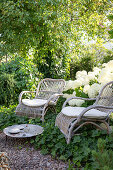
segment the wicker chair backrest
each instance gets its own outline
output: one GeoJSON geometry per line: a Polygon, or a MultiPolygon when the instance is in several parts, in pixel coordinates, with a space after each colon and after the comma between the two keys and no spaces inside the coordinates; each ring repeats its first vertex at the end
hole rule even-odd
{"type": "MultiPolygon", "coordinates": [[[[100,92],[96,100],[95,105],[111,106],[113,106],[113,81],[112,81],[108,83],[104,86],[103,87],[100,92]]],[[[98,109],[105,112],[109,112],[109,110],[107,109],[98,109]]]]}
{"type": "MultiPolygon", "coordinates": [[[[65,86],[65,81],[62,79],[53,79],[47,78],[45,79],[44,79],[40,82],[38,87],[37,89],[36,98],[47,99],[49,99],[52,95],[56,93],[61,94],[65,86]]],[[[57,101],[58,97],[57,98],[53,101],[57,101]]]]}

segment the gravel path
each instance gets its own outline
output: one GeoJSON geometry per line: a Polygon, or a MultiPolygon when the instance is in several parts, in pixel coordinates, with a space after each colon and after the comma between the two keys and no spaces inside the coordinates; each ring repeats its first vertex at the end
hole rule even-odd
{"type": "Polygon", "coordinates": [[[11,170],[67,170],[68,166],[68,164],[62,161],[57,160],[53,159],[50,155],[42,155],[39,150],[34,149],[32,145],[28,142],[28,139],[16,139],[9,137],[8,138],[7,143],[6,141],[6,137],[4,133],[0,132],[0,151],[2,152],[6,152],[8,155],[9,159],[9,163],[11,170]]]}

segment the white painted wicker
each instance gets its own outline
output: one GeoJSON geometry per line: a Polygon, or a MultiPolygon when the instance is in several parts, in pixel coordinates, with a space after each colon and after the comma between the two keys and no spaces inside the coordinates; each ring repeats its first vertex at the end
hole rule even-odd
{"type": "MultiPolygon", "coordinates": [[[[56,118],[55,125],[59,127],[60,131],[64,134],[67,142],[67,144],[69,144],[72,137],[78,129],[87,124],[92,124],[96,126],[98,128],[102,130],[104,130],[106,129],[101,126],[100,127],[100,123],[104,123],[107,129],[108,134],[110,133],[109,120],[109,116],[113,110],[113,81],[110,82],[104,85],[100,91],[100,92],[96,99],[76,97],[72,97],[66,100],[63,105],[61,112],[58,114],[56,118]],[[72,107],[68,108],[66,105],[68,104],[68,102],[73,99],[91,100],[96,100],[94,104],[88,107],[83,109],[78,115],[78,113],[74,116],[72,113],[70,117],[69,114],[69,110],[72,107]],[[99,110],[101,114],[101,116],[103,112],[103,116],[100,118],[97,114],[99,110]],[[87,116],[87,114],[90,110],[90,117],[87,116]],[[93,113],[92,113],[93,115],[91,119],[91,110],[93,113]],[[67,114],[66,111],[66,107],[67,107],[67,114]],[[64,111],[64,107],[65,109],[65,114],[64,111]],[[94,109],[95,109],[95,113],[94,114],[94,109]],[[76,116],[77,115],[79,116],[76,116]]],[[[72,109],[73,111],[73,106],[72,109]]],[[[77,110],[76,108],[75,110],[77,110]]]]}
{"type": "Polygon", "coordinates": [[[56,113],[55,106],[60,95],[61,97],[62,93],[62,92],[65,86],[65,81],[62,79],[54,79],[46,78],[39,82],[39,84],[37,90],[33,92],[34,91],[22,91],[19,96],[19,103],[17,107],[16,106],[16,111],[15,111],[17,115],[32,117],[32,118],[41,117],[42,121],[44,121],[44,117],[46,113],[49,108],[56,113]],[[26,93],[35,93],[35,99],[30,99],[28,100],[22,99],[23,94],[25,94],[26,93]]]}

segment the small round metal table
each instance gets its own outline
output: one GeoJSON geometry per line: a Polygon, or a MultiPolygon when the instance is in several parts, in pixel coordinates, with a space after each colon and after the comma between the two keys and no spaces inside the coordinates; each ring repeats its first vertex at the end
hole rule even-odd
{"type": "Polygon", "coordinates": [[[43,131],[43,127],[39,126],[40,125],[26,124],[21,124],[19,125],[13,125],[5,128],[3,131],[6,135],[6,142],[7,140],[7,136],[15,138],[26,138],[36,136],[42,133],[43,131]]]}

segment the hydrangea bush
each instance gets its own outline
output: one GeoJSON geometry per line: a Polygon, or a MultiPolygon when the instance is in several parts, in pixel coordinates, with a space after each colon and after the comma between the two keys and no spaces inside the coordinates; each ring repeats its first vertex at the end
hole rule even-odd
{"type": "MultiPolygon", "coordinates": [[[[76,72],[75,80],[70,80],[66,82],[66,86],[64,91],[64,95],[63,97],[67,99],[70,97],[75,96],[80,97],[84,97],[95,98],[98,94],[103,85],[107,83],[108,82],[113,80],[113,60],[111,60],[107,63],[104,63],[100,68],[96,67],[94,67],[93,71],[87,73],[85,70],[76,72]]],[[[74,99],[70,101],[69,100],[69,105],[75,106],[73,105],[81,106],[86,102],[83,100],[74,99]]]]}

